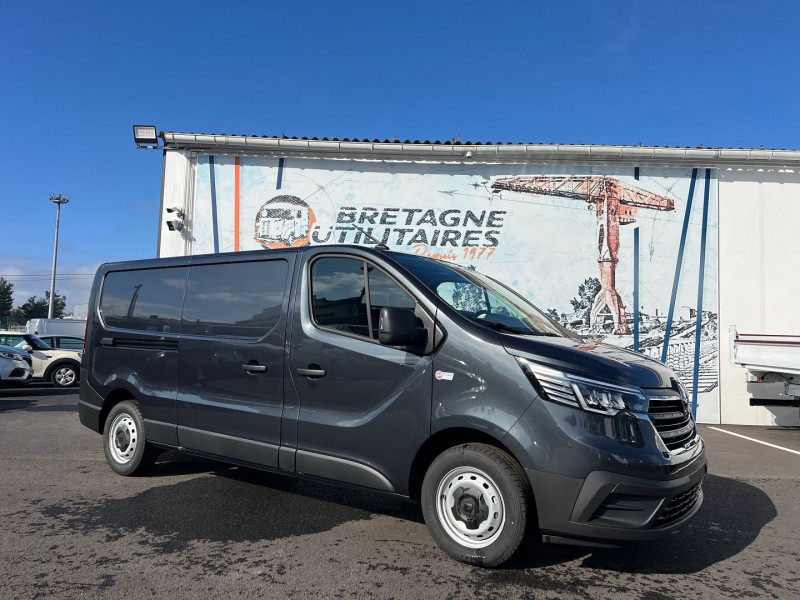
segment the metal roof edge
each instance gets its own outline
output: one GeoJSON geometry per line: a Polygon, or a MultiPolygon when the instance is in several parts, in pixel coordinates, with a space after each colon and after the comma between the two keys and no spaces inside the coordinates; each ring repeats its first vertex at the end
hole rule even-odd
{"type": "Polygon", "coordinates": [[[432,161],[475,163],[529,162],[534,163],[593,163],[635,165],[651,165],[706,167],[743,167],[800,168],[800,150],[786,150],[702,148],[545,144],[452,144],[412,142],[368,141],[285,138],[168,132],[160,132],[166,150],[183,150],[231,153],[272,154],[284,156],[294,155],[311,158],[348,158],[369,160],[432,161]]]}

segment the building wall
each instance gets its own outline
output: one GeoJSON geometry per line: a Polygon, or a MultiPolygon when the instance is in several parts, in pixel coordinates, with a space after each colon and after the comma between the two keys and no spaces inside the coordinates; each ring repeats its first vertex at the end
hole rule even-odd
{"type": "Polygon", "coordinates": [[[164,157],[160,219],[157,256],[161,257],[189,255],[192,242],[191,225],[194,215],[194,186],[196,159],[191,152],[170,151],[165,153],[164,157]],[[185,212],[183,220],[185,228],[179,232],[169,231],[165,221],[175,219],[174,213],[167,213],[166,208],[179,207],[185,212]]]}
{"type": "MultiPolygon", "coordinates": [[[[719,170],[719,326],[720,342],[721,422],[731,424],[800,425],[800,416],[797,408],[769,407],[750,407],[746,380],[746,371],[729,360],[730,338],[729,329],[732,324],[742,333],[791,334],[800,336],[800,311],[798,305],[800,288],[800,174],[795,172],[719,170]]],[[[766,397],[774,397],[775,390],[765,390],[766,397]]]]}
{"type": "Polygon", "coordinates": [[[697,388],[697,417],[700,422],[720,423],[717,285],[717,170],[713,169],[568,164],[540,165],[525,163],[481,164],[376,161],[200,153],[196,156],[166,152],[163,208],[185,206],[185,230],[169,232],[162,223],[159,254],[163,256],[333,243],[370,244],[354,226],[360,226],[393,248],[453,261],[487,273],[509,285],[583,335],[627,348],[634,348],[634,241],[639,230],[639,271],[640,351],[660,361],[664,353],[669,306],[675,305],[666,361],[692,391],[697,388]],[[699,349],[696,334],[700,281],[703,287],[699,349]],[[622,310],[613,310],[614,296],[604,285],[613,280],[622,310]]]}

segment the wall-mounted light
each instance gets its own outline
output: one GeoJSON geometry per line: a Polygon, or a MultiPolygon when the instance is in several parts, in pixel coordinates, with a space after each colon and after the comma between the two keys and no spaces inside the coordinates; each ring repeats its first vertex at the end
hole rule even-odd
{"type": "Polygon", "coordinates": [[[133,125],[134,140],[136,144],[137,148],[146,148],[153,149],[158,148],[159,140],[156,127],[151,125],[133,125]]]}
{"type": "Polygon", "coordinates": [[[182,208],[178,207],[170,207],[165,209],[168,214],[174,215],[175,219],[170,219],[166,221],[166,225],[170,231],[180,231],[184,228],[184,223],[183,221],[185,214],[182,208]]]}

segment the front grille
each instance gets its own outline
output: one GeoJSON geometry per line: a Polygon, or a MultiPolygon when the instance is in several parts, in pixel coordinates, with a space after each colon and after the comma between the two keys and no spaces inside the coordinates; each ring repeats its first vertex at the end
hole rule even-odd
{"type": "Polygon", "coordinates": [[[702,482],[699,482],[687,490],[675,496],[666,508],[658,518],[654,524],[655,527],[660,527],[668,525],[676,521],[689,512],[695,505],[700,495],[702,482]]]}
{"type": "Polygon", "coordinates": [[[670,395],[668,396],[650,396],[648,415],[667,448],[671,451],[681,447],[693,438],[695,434],[695,424],[680,395],[670,395]]]}

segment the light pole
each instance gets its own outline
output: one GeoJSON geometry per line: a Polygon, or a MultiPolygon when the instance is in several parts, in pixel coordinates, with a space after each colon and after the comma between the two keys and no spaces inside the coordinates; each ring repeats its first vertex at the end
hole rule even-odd
{"type": "Polygon", "coordinates": [[[54,251],[53,258],[51,282],[48,313],[48,318],[52,319],[54,315],[54,306],[55,286],[56,270],[57,254],[60,214],[61,206],[69,202],[69,197],[58,194],[51,194],[49,200],[57,205],[57,212],[55,230],[54,251]]]}

